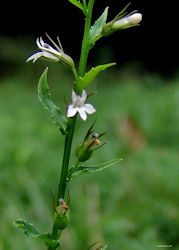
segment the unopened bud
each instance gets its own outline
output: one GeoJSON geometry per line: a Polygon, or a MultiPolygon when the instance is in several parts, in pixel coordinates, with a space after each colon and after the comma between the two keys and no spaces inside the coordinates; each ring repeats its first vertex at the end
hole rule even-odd
{"type": "Polygon", "coordinates": [[[134,14],[128,17],[128,22],[133,25],[135,25],[139,24],[142,20],[142,14],[140,13],[134,13],[134,14]]]}
{"type": "Polygon", "coordinates": [[[108,23],[104,25],[102,33],[103,33],[103,36],[107,36],[118,30],[126,29],[131,27],[136,26],[142,21],[142,14],[140,13],[133,13],[133,14],[126,16],[123,17],[118,19],[118,20],[115,19],[108,23]]]}
{"type": "Polygon", "coordinates": [[[142,14],[138,13],[135,13],[131,15],[120,19],[119,20],[114,22],[112,28],[115,29],[123,29],[131,27],[135,25],[137,25],[141,22],[142,18],[142,14]]]}

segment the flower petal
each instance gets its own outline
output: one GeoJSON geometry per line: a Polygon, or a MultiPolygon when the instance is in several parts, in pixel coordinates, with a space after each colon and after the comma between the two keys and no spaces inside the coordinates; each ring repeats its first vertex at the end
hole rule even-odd
{"type": "Polygon", "coordinates": [[[77,110],[81,118],[85,121],[87,119],[87,115],[85,110],[82,106],[81,108],[77,108],[77,110]]]}
{"type": "Polygon", "coordinates": [[[86,91],[83,89],[81,97],[81,101],[84,105],[84,103],[87,97],[86,91]]]}
{"type": "Polygon", "coordinates": [[[74,90],[72,90],[72,103],[74,104],[76,102],[77,98],[77,96],[74,90]]]}
{"type": "Polygon", "coordinates": [[[71,117],[75,116],[78,110],[77,109],[74,105],[70,104],[68,107],[67,113],[67,117],[71,117]]]}
{"type": "Polygon", "coordinates": [[[48,44],[43,41],[42,37],[41,36],[39,40],[39,38],[36,39],[36,43],[39,49],[43,50],[41,51],[46,51],[53,54],[53,55],[57,56],[61,56],[61,55],[60,51],[55,50],[55,49],[48,44]]]}
{"type": "Polygon", "coordinates": [[[33,54],[27,58],[26,62],[28,62],[32,60],[33,60],[33,63],[39,58],[42,56],[43,52],[37,52],[33,54]]]}
{"type": "Polygon", "coordinates": [[[90,104],[84,104],[84,108],[87,113],[90,114],[94,114],[92,113],[96,112],[96,109],[90,104]]]}
{"type": "Polygon", "coordinates": [[[42,46],[38,37],[36,40],[36,43],[39,49],[42,49],[42,46]]]}
{"type": "Polygon", "coordinates": [[[59,58],[56,56],[46,51],[42,51],[42,56],[45,58],[49,59],[53,61],[59,61],[59,58]]]}

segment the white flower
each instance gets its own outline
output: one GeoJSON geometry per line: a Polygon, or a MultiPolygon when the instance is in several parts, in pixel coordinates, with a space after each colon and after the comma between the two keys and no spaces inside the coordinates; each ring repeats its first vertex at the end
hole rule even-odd
{"type": "Polygon", "coordinates": [[[135,13],[133,14],[132,14],[128,16],[122,18],[114,22],[112,27],[115,29],[126,28],[137,25],[141,22],[142,18],[142,14],[140,13],[135,13]]]}
{"type": "Polygon", "coordinates": [[[55,49],[51,46],[43,41],[42,37],[36,39],[36,41],[38,48],[42,51],[39,51],[27,58],[26,62],[33,61],[33,63],[38,59],[41,57],[47,59],[57,62],[61,61],[64,65],[69,67],[74,70],[75,67],[73,59],[71,57],[64,53],[62,46],[58,37],[57,36],[58,45],[49,37],[47,33],[46,34],[46,35],[56,49],[55,49]]]}
{"type": "Polygon", "coordinates": [[[58,50],[55,49],[48,44],[43,41],[42,37],[38,38],[37,37],[36,42],[38,47],[41,51],[35,53],[29,57],[28,58],[26,62],[28,62],[32,60],[33,60],[33,63],[38,59],[41,57],[52,60],[53,61],[59,61],[61,58],[63,51],[58,47],[57,46],[58,50]]]}
{"type": "Polygon", "coordinates": [[[87,97],[86,91],[84,90],[82,91],[82,95],[80,96],[76,94],[74,90],[72,90],[72,105],[71,103],[68,107],[67,113],[67,117],[72,117],[76,115],[77,113],[78,112],[81,118],[85,121],[87,118],[87,114],[92,114],[97,111],[95,109],[91,104],[85,104],[85,101],[87,97]]]}

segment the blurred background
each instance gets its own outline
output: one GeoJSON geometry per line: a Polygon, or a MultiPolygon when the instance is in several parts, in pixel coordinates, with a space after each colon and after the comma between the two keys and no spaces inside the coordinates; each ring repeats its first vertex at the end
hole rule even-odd
{"type": "MultiPolygon", "coordinates": [[[[150,0],[144,1],[133,0],[129,8],[129,12],[136,9],[143,13],[143,20],[140,26],[115,33],[97,42],[89,57],[88,70],[91,66],[116,61],[117,65],[99,75],[88,88],[88,93],[98,91],[90,100],[99,112],[92,116],[85,123],[79,120],[77,124],[72,152],[71,167],[75,160],[75,145],[81,142],[93,121],[97,118],[95,128],[98,133],[109,131],[103,140],[109,142],[100,150],[95,152],[94,156],[88,163],[104,162],[119,157],[124,159],[121,163],[100,173],[74,178],[70,185],[71,193],[71,216],[70,227],[64,231],[62,238],[63,243],[62,250],[86,250],[91,243],[100,242],[91,249],[95,249],[102,243],[107,244],[110,250],[149,250],[156,249],[160,245],[172,245],[175,250],[179,249],[179,198],[178,194],[179,186],[179,101],[178,40],[177,33],[178,25],[175,2],[171,7],[168,2],[150,0]]],[[[76,65],[78,64],[84,20],[83,15],[66,0],[56,2],[45,3],[34,1],[18,4],[3,3],[4,15],[0,16],[1,24],[0,37],[0,190],[0,250],[32,250],[46,249],[41,241],[26,238],[22,232],[13,226],[13,221],[21,217],[34,224],[39,231],[50,231],[53,212],[50,192],[56,193],[57,186],[60,174],[60,165],[62,160],[64,140],[37,98],[37,82],[45,67],[49,66],[49,73],[48,78],[53,100],[65,112],[64,96],[70,103],[71,88],[73,80],[72,74],[61,65],[39,60],[34,64],[25,62],[26,58],[37,50],[35,42],[36,37],[42,36],[46,40],[44,32],[48,33],[54,40],[59,36],[65,52],[74,58],[76,65]]],[[[94,11],[94,22],[107,6],[109,6],[109,22],[129,1],[96,0],[94,11]]]]}

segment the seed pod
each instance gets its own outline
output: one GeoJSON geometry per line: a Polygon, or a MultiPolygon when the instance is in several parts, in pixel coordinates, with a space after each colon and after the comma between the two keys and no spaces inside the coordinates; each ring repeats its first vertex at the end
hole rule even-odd
{"type": "Polygon", "coordinates": [[[56,210],[54,221],[55,219],[55,224],[56,228],[60,229],[58,230],[62,230],[64,229],[68,226],[69,218],[69,208],[67,204],[63,199],[59,199],[59,206],[56,207],[55,212],[56,210]]]}
{"type": "Polygon", "coordinates": [[[84,143],[85,144],[81,144],[77,147],[76,151],[76,155],[79,161],[82,162],[86,161],[92,156],[93,150],[91,149],[84,143]]]}
{"type": "Polygon", "coordinates": [[[61,214],[56,213],[55,216],[55,224],[58,229],[61,230],[65,229],[68,225],[69,219],[69,212],[64,213],[66,214],[61,213],[61,214]]]}

